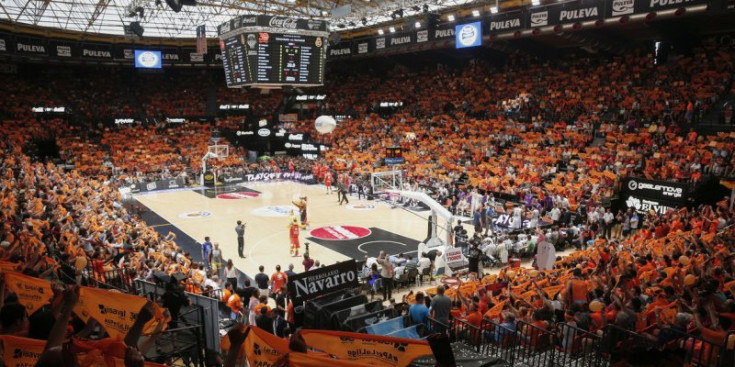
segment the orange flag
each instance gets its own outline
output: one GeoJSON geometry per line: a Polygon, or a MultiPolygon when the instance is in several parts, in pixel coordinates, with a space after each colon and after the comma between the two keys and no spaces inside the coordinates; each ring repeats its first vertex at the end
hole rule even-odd
{"type": "Polygon", "coordinates": [[[360,363],[352,361],[344,361],[317,355],[291,352],[287,354],[288,366],[291,367],[327,367],[325,366],[334,367],[366,367],[375,366],[375,363],[360,363]]]}
{"type": "Polygon", "coordinates": [[[418,358],[429,356],[434,356],[431,349],[426,341],[420,340],[346,332],[319,330],[302,330],[301,334],[309,347],[329,354],[344,362],[348,361],[366,364],[395,367],[405,367],[418,358]]]}
{"type": "Polygon", "coordinates": [[[3,260],[0,260],[0,271],[7,272],[9,272],[17,270],[19,264],[3,260]]]}
{"type": "Polygon", "coordinates": [[[542,289],[547,295],[550,299],[552,299],[566,286],[562,285],[557,285],[555,286],[551,286],[543,288],[542,289]]]}
{"type": "MultiPolygon", "coordinates": [[[[86,323],[90,317],[95,319],[106,330],[110,337],[122,339],[127,333],[131,326],[134,324],[140,310],[148,301],[146,298],[128,294],[116,293],[107,290],[85,287],[81,287],[79,300],[74,309],[75,314],[86,323]]],[[[166,322],[163,316],[163,309],[154,303],[155,314],[154,318],[147,323],[144,328],[144,333],[149,333],[154,331],[157,325],[161,322],[166,322]]]]}
{"type": "Polygon", "coordinates": [[[8,335],[0,335],[0,341],[2,341],[4,350],[3,357],[4,366],[9,367],[20,367],[35,366],[45,347],[47,341],[12,336],[8,335]]]}
{"type": "Polygon", "coordinates": [[[33,314],[34,312],[50,302],[53,297],[53,293],[51,287],[51,283],[45,280],[25,275],[20,273],[10,272],[5,272],[5,283],[7,288],[18,296],[19,302],[25,306],[29,315],[33,314]]]}
{"type": "Polygon", "coordinates": [[[492,319],[497,319],[500,315],[507,301],[508,300],[504,300],[504,301],[498,303],[487,311],[484,316],[485,317],[492,319]]]}

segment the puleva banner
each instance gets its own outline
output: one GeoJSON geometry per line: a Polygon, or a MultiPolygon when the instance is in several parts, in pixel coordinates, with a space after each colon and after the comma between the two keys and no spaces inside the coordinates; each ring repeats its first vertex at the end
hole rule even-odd
{"type": "Polygon", "coordinates": [[[45,347],[46,341],[7,335],[1,335],[0,340],[3,345],[4,350],[3,355],[3,362],[5,367],[22,367],[35,366],[45,347]]]}
{"type": "Polygon", "coordinates": [[[45,280],[28,276],[14,272],[5,272],[5,282],[7,289],[11,291],[17,295],[20,304],[25,306],[29,316],[39,309],[50,302],[53,297],[51,283],[45,280]]]}
{"type": "MultiPolygon", "coordinates": [[[[147,302],[146,298],[133,295],[118,293],[114,293],[104,290],[86,287],[80,288],[80,296],[77,304],[74,309],[75,314],[86,323],[90,318],[94,318],[108,333],[112,337],[124,338],[131,326],[134,324],[140,310],[147,302]]],[[[144,326],[144,333],[148,333],[153,332],[158,324],[166,321],[163,315],[163,309],[154,303],[155,317],[144,326]]]]}
{"type": "Polygon", "coordinates": [[[333,356],[339,360],[361,363],[397,367],[406,367],[414,360],[419,358],[434,355],[427,341],[356,333],[319,330],[302,330],[301,333],[307,345],[311,348],[319,350],[333,356]]]}

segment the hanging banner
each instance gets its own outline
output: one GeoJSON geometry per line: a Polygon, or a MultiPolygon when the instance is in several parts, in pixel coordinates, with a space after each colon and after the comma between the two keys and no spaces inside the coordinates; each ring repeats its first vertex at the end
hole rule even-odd
{"type": "Polygon", "coordinates": [[[567,3],[557,5],[549,6],[543,9],[535,9],[528,12],[527,19],[527,23],[528,27],[532,28],[565,24],[601,19],[603,14],[603,3],[598,3],[594,4],[588,3],[567,3]]]}
{"type": "Polygon", "coordinates": [[[430,34],[431,36],[431,40],[444,40],[442,39],[451,40],[455,40],[455,30],[454,26],[445,26],[434,29],[430,34]]]}
{"type": "Polygon", "coordinates": [[[182,61],[183,61],[183,57],[182,57],[178,48],[165,48],[161,50],[161,56],[162,62],[167,63],[178,63],[182,61]]]}
{"type": "Polygon", "coordinates": [[[356,261],[352,259],[347,261],[298,274],[290,278],[288,282],[288,288],[289,294],[293,299],[298,298],[305,300],[311,299],[317,296],[348,288],[355,288],[359,286],[356,261]]]}
{"type": "Polygon", "coordinates": [[[17,295],[19,303],[25,306],[29,316],[52,300],[53,296],[53,292],[51,287],[51,283],[45,280],[14,272],[5,272],[5,282],[6,288],[17,295]]]}
{"type": "Polygon", "coordinates": [[[343,42],[329,48],[328,53],[328,57],[341,57],[350,56],[354,54],[353,45],[351,42],[343,42]]]}
{"type": "Polygon", "coordinates": [[[81,57],[91,59],[111,59],[113,58],[111,46],[107,44],[81,44],[81,57]]]}
{"type": "Polygon", "coordinates": [[[3,362],[5,367],[26,367],[35,366],[43,352],[47,341],[28,338],[19,337],[8,335],[0,335],[0,341],[2,342],[4,351],[3,354],[3,362]]]}
{"type": "MultiPolygon", "coordinates": [[[[80,293],[79,300],[74,309],[75,314],[86,322],[92,317],[103,327],[112,338],[124,338],[131,326],[135,323],[139,311],[148,301],[146,298],[128,294],[116,293],[107,290],[85,287],[80,287],[80,293]]],[[[144,333],[148,333],[153,332],[156,326],[161,322],[165,322],[163,315],[163,309],[154,303],[155,314],[154,318],[147,323],[144,328],[144,333]]]]}
{"type": "Polygon", "coordinates": [[[12,49],[11,44],[11,38],[10,34],[2,33],[0,33],[0,53],[6,53],[11,52],[12,49]]]}
{"type": "Polygon", "coordinates": [[[393,367],[403,367],[407,366],[416,359],[434,355],[427,341],[420,340],[382,336],[358,333],[320,330],[302,330],[301,334],[309,347],[326,353],[335,357],[339,360],[393,367]]]}
{"type": "MultiPolygon", "coordinates": [[[[634,0],[635,13],[646,13],[655,11],[659,11],[667,9],[683,8],[698,5],[707,4],[708,0],[634,0]]],[[[613,8],[615,2],[613,0],[613,8]]]]}
{"type": "Polygon", "coordinates": [[[32,38],[28,37],[16,37],[15,44],[15,52],[19,54],[36,55],[43,56],[48,55],[47,47],[45,39],[32,38]]]}
{"type": "Polygon", "coordinates": [[[393,47],[410,45],[414,43],[415,34],[408,33],[408,34],[393,35],[387,38],[385,46],[388,48],[393,47]]]}
{"type": "Polygon", "coordinates": [[[492,16],[487,23],[488,27],[490,33],[498,33],[514,31],[520,29],[525,28],[525,19],[522,13],[518,12],[513,13],[507,13],[497,14],[492,16]]]}
{"type": "Polygon", "coordinates": [[[207,54],[206,26],[204,25],[199,25],[196,29],[196,52],[200,54],[207,54]]]}

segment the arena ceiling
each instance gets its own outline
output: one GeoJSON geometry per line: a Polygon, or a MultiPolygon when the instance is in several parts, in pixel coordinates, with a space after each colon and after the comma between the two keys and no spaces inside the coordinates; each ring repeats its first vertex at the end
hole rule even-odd
{"type": "Polygon", "coordinates": [[[0,18],[11,22],[78,32],[98,34],[124,35],[124,26],[134,21],[139,21],[145,30],[144,37],[184,38],[195,37],[197,25],[206,24],[208,37],[215,37],[216,26],[236,16],[252,14],[283,15],[330,20],[332,29],[340,31],[361,28],[391,20],[394,13],[401,10],[404,18],[475,3],[488,2],[479,0],[273,0],[269,1],[245,0],[197,0],[197,6],[184,6],[180,12],[175,12],[166,4],[166,0],[1,0],[0,5],[0,18]],[[337,16],[341,12],[347,15],[337,16]]]}

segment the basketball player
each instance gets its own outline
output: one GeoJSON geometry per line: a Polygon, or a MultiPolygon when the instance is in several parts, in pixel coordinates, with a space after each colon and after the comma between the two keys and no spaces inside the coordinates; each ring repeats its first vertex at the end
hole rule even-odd
{"type": "Polygon", "coordinates": [[[300,220],[302,228],[306,228],[307,224],[308,226],[307,219],[307,198],[306,196],[302,196],[298,202],[292,202],[299,210],[300,220]]]}
{"type": "Polygon", "coordinates": [[[326,185],[327,193],[328,195],[332,193],[332,176],[330,172],[328,170],[325,174],[324,181],[325,187],[326,185]]]}
{"type": "Polygon", "coordinates": [[[299,255],[299,224],[296,218],[294,218],[289,225],[290,249],[290,255],[293,256],[298,257],[299,255]]]}

